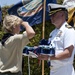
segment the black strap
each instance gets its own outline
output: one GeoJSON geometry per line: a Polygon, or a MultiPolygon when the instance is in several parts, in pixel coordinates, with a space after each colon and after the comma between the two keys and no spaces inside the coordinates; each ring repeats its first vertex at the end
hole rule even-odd
{"type": "Polygon", "coordinates": [[[6,40],[11,36],[13,36],[13,34],[9,33],[8,33],[4,34],[4,36],[2,38],[1,42],[4,47],[4,45],[6,40]]]}

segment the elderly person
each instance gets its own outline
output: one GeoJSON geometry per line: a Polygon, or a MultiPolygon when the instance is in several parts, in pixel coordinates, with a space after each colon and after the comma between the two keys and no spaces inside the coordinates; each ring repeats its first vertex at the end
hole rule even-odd
{"type": "Polygon", "coordinates": [[[68,18],[68,14],[66,9],[63,5],[53,4],[49,4],[48,7],[49,5],[50,14],[50,18],[52,23],[56,28],[51,32],[49,37],[50,37],[48,41],[48,43],[50,43],[49,47],[50,46],[56,47],[55,48],[55,56],[41,55],[38,56],[39,59],[44,60],[51,60],[51,66],[50,75],[75,75],[73,65],[74,55],[75,41],[75,32],[73,28],[66,22],[68,18]]]}
{"type": "Polygon", "coordinates": [[[24,46],[28,44],[29,43],[29,39],[33,38],[35,34],[34,30],[33,29],[28,23],[28,22],[23,21],[23,20],[18,17],[14,15],[8,15],[4,18],[3,25],[3,29],[5,32],[5,33],[1,41],[0,47],[1,45],[0,50],[0,75],[22,75],[22,54],[24,46]],[[27,30],[25,31],[21,34],[19,34],[20,32],[20,27],[21,25],[27,30]]]}

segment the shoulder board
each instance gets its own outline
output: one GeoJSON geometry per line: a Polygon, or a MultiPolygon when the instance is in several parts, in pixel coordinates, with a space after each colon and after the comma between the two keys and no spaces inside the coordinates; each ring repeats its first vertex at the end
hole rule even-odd
{"type": "Polygon", "coordinates": [[[69,29],[72,28],[74,28],[70,25],[65,25],[65,27],[69,29]]]}
{"type": "Polygon", "coordinates": [[[74,29],[75,31],[75,26],[73,27],[74,29]]]}
{"type": "Polygon", "coordinates": [[[51,36],[48,37],[51,38],[52,38],[52,34],[51,36]]]}

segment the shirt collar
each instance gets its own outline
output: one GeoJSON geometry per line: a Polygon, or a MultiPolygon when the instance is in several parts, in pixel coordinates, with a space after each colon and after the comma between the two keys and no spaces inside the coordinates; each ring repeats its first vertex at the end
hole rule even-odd
{"type": "Polygon", "coordinates": [[[63,31],[65,29],[65,25],[69,24],[66,22],[65,21],[59,29],[61,31],[63,31]]]}

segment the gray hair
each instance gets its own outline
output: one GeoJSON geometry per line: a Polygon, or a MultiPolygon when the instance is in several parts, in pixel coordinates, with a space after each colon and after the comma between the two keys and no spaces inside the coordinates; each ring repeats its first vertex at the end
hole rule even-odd
{"type": "Polygon", "coordinates": [[[13,28],[13,26],[19,25],[22,21],[23,20],[18,17],[14,15],[6,15],[6,16],[3,21],[3,30],[6,32],[12,32],[13,28]]]}
{"type": "Polygon", "coordinates": [[[65,12],[64,10],[66,21],[68,21],[68,11],[66,10],[65,12]]]}

